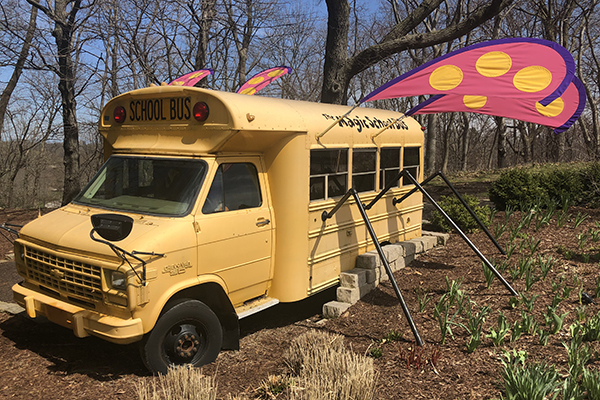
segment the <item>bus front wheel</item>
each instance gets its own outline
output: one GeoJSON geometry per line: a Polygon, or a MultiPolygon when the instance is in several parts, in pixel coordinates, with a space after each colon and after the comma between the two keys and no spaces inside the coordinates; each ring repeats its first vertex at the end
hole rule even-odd
{"type": "Polygon", "coordinates": [[[146,335],[142,343],[141,350],[142,358],[147,368],[154,374],[166,374],[170,366],[184,365],[188,364],[198,367],[209,363],[215,360],[221,348],[223,338],[221,325],[219,319],[209,307],[197,300],[182,300],[171,307],[161,315],[152,331],[146,335]]]}

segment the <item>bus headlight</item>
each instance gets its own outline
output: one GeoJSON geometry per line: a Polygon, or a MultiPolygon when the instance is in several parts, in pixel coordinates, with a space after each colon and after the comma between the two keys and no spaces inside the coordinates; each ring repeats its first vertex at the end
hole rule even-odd
{"type": "Polygon", "coordinates": [[[126,276],[123,272],[117,271],[112,271],[111,274],[111,286],[115,289],[124,290],[126,289],[127,279],[126,281],[126,276]]]}

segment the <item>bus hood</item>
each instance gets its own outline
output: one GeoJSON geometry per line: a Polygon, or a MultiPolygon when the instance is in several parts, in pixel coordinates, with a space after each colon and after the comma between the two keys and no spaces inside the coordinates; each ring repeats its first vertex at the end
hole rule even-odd
{"type": "MultiPolygon", "coordinates": [[[[25,241],[53,250],[95,258],[115,260],[119,259],[108,245],[94,241],[90,237],[90,232],[93,227],[90,219],[91,215],[111,212],[106,210],[92,209],[71,204],[33,220],[22,228],[19,237],[25,241]]],[[[116,214],[128,215],[134,219],[133,229],[126,239],[112,243],[129,252],[133,251],[167,253],[196,246],[193,224],[193,217],[173,218],[114,212],[116,214]]],[[[101,239],[97,233],[94,237],[101,239]]]]}

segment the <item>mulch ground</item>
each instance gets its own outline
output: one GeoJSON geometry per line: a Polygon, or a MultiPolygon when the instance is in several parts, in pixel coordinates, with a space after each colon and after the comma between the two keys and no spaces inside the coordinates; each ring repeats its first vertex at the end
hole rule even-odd
{"type": "MultiPolygon", "coordinates": [[[[540,240],[536,255],[551,256],[558,260],[545,280],[538,281],[526,292],[524,278],[513,282],[508,271],[503,275],[517,291],[527,296],[538,295],[532,315],[544,329],[544,315],[554,296],[552,281],[573,289],[568,298],[557,307],[561,314],[568,312],[562,330],[550,337],[547,346],[540,345],[539,336],[524,335],[512,343],[508,338],[502,347],[494,347],[490,338],[484,338],[482,345],[470,354],[466,349],[467,335],[463,328],[453,327],[454,336],[441,345],[441,334],[434,316],[434,306],[446,289],[447,280],[461,281],[461,289],[479,306],[489,306],[492,310],[484,325],[484,332],[488,334],[495,324],[499,311],[503,312],[510,323],[521,318],[521,308],[513,309],[509,306],[510,293],[496,278],[487,288],[480,261],[459,236],[453,234],[445,247],[431,250],[394,275],[410,309],[424,346],[418,348],[389,281],[383,283],[353,306],[340,319],[321,320],[321,304],[334,298],[336,291],[330,290],[303,302],[280,305],[241,321],[242,338],[240,351],[222,351],[216,362],[203,368],[203,372],[215,376],[219,389],[219,398],[244,393],[252,394],[269,375],[285,374],[287,370],[283,355],[294,338],[312,328],[343,335],[346,346],[358,354],[369,354],[374,347],[380,348],[382,356],[373,360],[378,374],[376,399],[488,399],[501,397],[500,375],[503,350],[526,350],[529,362],[541,361],[555,365],[563,374],[567,370],[567,353],[562,343],[570,340],[569,325],[577,319],[577,309],[582,310],[578,295],[581,291],[594,294],[599,271],[597,258],[600,244],[588,242],[583,251],[578,248],[577,233],[598,229],[595,222],[600,221],[600,210],[572,208],[570,221],[559,229],[555,217],[549,225],[536,231],[533,225],[523,230],[515,242],[540,240]],[[431,299],[420,313],[419,301],[425,292],[431,299]],[[590,215],[579,226],[574,227],[577,213],[590,215]],[[400,333],[400,340],[382,340],[391,333],[400,333]]],[[[117,346],[94,338],[78,339],[68,330],[49,323],[36,323],[22,315],[0,314],[0,399],[135,399],[135,383],[141,380],[152,380],[139,360],[137,346],[117,346]]],[[[503,257],[483,233],[468,235],[488,259],[503,260],[503,257]]],[[[7,287],[7,279],[16,279],[7,272],[13,263],[0,263],[0,280],[7,287]]],[[[589,304],[584,308],[587,315],[596,315],[600,310],[600,304],[589,304]]],[[[504,213],[497,213],[494,225],[504,220],[504,213]]],[[[588,367],[597,369],[600,364],[594,357],[588,367]]],[[[508,231],[499,240],[504,247],[508,240],[508,231]]],[[[513,266],[519,257],[516,252],[509,261],[513,266]]],[[[511,220],[517,220],[521,213],[515,213],[511,220]]],[[[0,291],[0,301],[8,301],[0,291]]],[[[277,398],[285,399],[285,393],[277,398]]]]}

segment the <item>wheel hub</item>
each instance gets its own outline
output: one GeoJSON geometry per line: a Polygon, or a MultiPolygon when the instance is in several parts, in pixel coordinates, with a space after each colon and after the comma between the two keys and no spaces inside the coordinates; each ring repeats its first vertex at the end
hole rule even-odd
{"type": "Polygon", "coordinates": [[[172,348],[174,355],[189,362],[200,350],[200,339],[201,339],[193,325],[181,325],[178,333],[175,334],[172,341],[172,348]]]}

